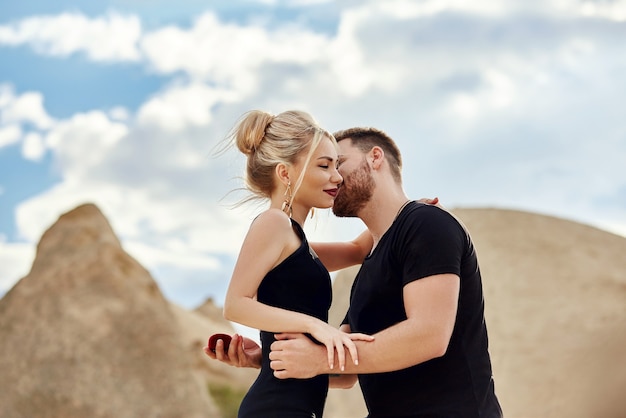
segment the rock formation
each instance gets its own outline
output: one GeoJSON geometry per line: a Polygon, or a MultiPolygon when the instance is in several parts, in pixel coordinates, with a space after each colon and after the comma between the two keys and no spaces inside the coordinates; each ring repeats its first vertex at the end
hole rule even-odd
{"type": "Polygon", "coordinates": [[[623,417],[626,410],[626,400],[623,395],[626,377],[626,239],[590,226],[554,217],[519,211],[496,209],[460,209],[454,211],[469,228],[478,252],[485,289],[486,313],[496,386],[507,417],[581,417],[623,417]]]}
{"type": "Polygon", "coordinates": [[[176,316],[148,272],[124,251],[105,218],[95,206],[87,204],[63,215],[43,236],[38,246],[36,258],[29,274],[18,282],[0,301],[0,402],[3,417],[123,418],[150,417],[194,418],[219,416],[203,381],[192,371],[192,360],[182,343],[181,332],[176,316]]]}

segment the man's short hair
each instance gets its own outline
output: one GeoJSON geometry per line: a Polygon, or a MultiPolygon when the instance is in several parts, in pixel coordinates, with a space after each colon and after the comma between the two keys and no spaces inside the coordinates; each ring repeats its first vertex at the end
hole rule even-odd
{"type": "Polygon", "coordinates": [[[353,145],[364,153],[369,152],[374,146],[378,146],[383,150],[388,161],[393,176],[396,180],[401,183],[401,178],[402,160],[400,151],[393,139],[383,131],[372,127],[355,127],[335,132],[333,135],[338,142],[345,139],[350,139],[353,145]]]}

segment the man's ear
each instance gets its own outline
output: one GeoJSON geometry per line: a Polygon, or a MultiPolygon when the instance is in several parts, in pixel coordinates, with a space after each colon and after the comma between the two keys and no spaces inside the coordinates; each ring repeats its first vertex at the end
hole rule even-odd
{"type": "Polygon", "coordinates": [[[282,184],[286,186],[288,185],[290,181],[289,172],[287,165],[283,163],[278,163],[275,169],[275,173],[278,179],[282,184]]]}
{"type": "Polygon", "coordinates": [[[368,156],[368,158],[371,162],[373,170],[374,169],[379,169],[382,165],[384,160],[385,154],[384,156],[384,151],[381,147],[377,146],[375,146],[369,151],[368,156]]]}

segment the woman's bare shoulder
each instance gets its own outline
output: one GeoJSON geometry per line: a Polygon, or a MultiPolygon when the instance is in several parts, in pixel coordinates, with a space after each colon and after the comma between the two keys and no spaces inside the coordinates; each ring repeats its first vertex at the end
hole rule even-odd
{"type": "Polygon", "coordinates": [[[290,218],[282,211],[278,209],[270,208],[259,214],[253,221],[251,225],[251,229],[266,231],[270,233],[274,234],[286,231],[291,231],[292,229],[290,218]]]}

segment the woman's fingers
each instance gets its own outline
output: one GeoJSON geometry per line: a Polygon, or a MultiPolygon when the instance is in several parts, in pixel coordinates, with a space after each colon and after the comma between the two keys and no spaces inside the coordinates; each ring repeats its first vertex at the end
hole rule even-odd
{"type": "Polygon", "coordinates": [[[349,341],[350,344],[348,345],[349,344],[346,345],[349,351],[353,361],[354,365],[358,365],[358,354],[356,346],[352,340],[349,341]]]}
{"type": "Polygon", "coordinates": [[[370,335],[359,333],[351,333],[353,334],[348,334],[350,335],[350,339],[354,341],[358,340],[365,341],[372,341],[376,338],[375,337],[370,335]]]}
{"type": "Polygon", "coordinates": [[[327,349],[327,356],[329,368],[332,370],[334,367],[334,356],[335,348],[333,343],[331,339],[330,343],[325,344],[327,349]]]}
{"type": "Polygon", "coordinates": [[[345,355],[344,344],[346,344],[342,341],[339,341],[341,342],[337,345],[338,359],[340,370],[343,371],[345,370],[345,355]]]}
{"type": "Polygon", "coordinates": [[[338,366],[342,372],[345,371],[346,357],[346,347],[355,365],[358,365],[358,352],[357,347],[354,341],[372,341],[376,338],[373,336],[361,333],[349,333],[339,332],[338,334],[335,328],[335,333],[331,333],[331,335],[327,335],[322,339],[317,339],[327,348],[327,357],[329,368],[334,370],[335,358],[335,349],[337,353],[337,359],[338,366]]]}

